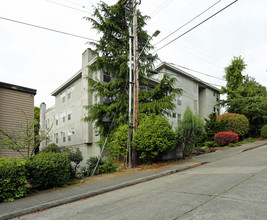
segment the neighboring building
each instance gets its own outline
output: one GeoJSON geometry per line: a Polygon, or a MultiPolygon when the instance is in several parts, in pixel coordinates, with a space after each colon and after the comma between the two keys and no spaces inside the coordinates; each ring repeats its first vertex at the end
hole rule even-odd
{"type": "MultiPolygon", "coordinates": [[[[34,97],[36,93],[36,90],[24,87],[6,83],[0,81],[0,127],[6,129],[14,134],[15,134],[21,130],[25,130],[27,127],[29,122],[34,120],[34,97]]],[[[21,157],[20,154],[12,150],[6,149],[0,146],[0,156],[9,157],[21,157]]]]}
{"type": "Polygon", "coordinates": [[[152,75],[152,78],[160,81],[163,77],[165,73],[166,74],[176,77],[177,81],[176,88],[184,89],[182,95],[177,95],[176,100],[176,108],[171,113],[172,117],[169,117],[169,121],[173,124],[173,127],[176,127],[178,122],[182,117],[188,105],[194,113],[199,114],[203,118],[207,118],[211,112],[216,112],[219,116],[220,112],[220,108],[216,106],[217,102],[220,98],[219,89],[197,78],[178,68],[177,68],[170,64],[163,62],[154,70],[159,74],[152,75]]]}
{"type": "MultiPolygon", "coordinates": [[[[96,80],[107,82],[110,80],[110,76],[103,71],[99,71],[93,73],[89,71],[89,67],[94,61],[94,57],[89,48],[82,54],[82,68],[73,76],[50,95],[55,96],[55,106],[51,108],[47,109],[45,103],[42,103],[40,109],[40,122],[41,130],[51,129],[50,132],[50,141],[60,146],[70,146],[79,147],[83,154],[85,160],[92,156],[98,156],[99,152],[99,149],[96,144],[100,137],[95,132],[93,123],[84,122],[83,119],[87,115],[87,111],[84,106],[92,105],[100,101],[95,95],[88,92],[88,82],[86,77],[90,77],[96,80]]],[[[165,73],[175,76],[178,80],[176,86],[182,88],[184,92],[181,96],[177,96],[176,102],[176,109],[171,112],[172,117],[169,117],[169,121],[172,123],[173,127],[176,127],[179,119],[181,119],[187,106],[188,106],[196,113],[200,114],[203,118],[207,118],[210,113],[214,111],[220,111],[215,106],[216,102],[219,98],[219,89],[208,84],[185,72],[166,63],[162,63],[155,69],[158,73],[150,78],[150,85],[146,86],[140,86],[140,89],[152,89],[162,78],[165,73]]],[[[43,141],[41,145],[41,149],[49,144],[43,141]]]]}

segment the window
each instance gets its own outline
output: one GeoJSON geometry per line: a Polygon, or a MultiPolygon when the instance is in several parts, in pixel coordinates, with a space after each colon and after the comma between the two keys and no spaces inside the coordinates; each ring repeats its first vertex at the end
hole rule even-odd
{"type": "Polygon", "coordinates": [[[182,105],[182,96],[181,95],[177,95],[177,103],[178,105],[182,105]]]}
{"type": "Polygon", "coordinates": [[[94,76],[95,81],[98,81],[98,73],[96,72],[95,71],[94,76]]]}
{"type": "Polygon", "coordinates": [[[71,93],[74,89],[74,88],[73,84],[72,86],[68,87],[67,91],[68,97],[69,100],[71,97],[71,93]]]}
{"type": "Polygon", "coordinates": [[[171,76],[176,78],[178,82],[181,82],[182,81],[182,77],[176,73],[173,73],[169,71],[166,73],[171,76]]]}
{"type": "Polygon", "coordinates": [[[54,135],[55,143],[58,143],[58,133],[55,133],[54,135]]]}
{"type": "Polygon", "coordinates": [[[68,109],[68,120],[71,120],[71,115],[73,112],[73,107],[72,107],[68,109]]]}
{"type": "Polygon", "coordinates": [[[178,120],[178,124],[181,119],[181,114],[178,114],[178,118],[177,116],[178,120]]]}
{"type": "Polygon", "coordinates": [[[62,117],[62,122],[66,122],[65,121],[66,112],[64,110],[60,115],[61,119],[62,117]]]}
{"type": "Polygon", "coordinates": [[[72,138],[71,138],[74,133],[74,128],[70,129],[68,131],[68,141],[71,141],[72,138]]]}
{"type": "Polygon", "coordinates": [[[58,116],[56,114],[55,119],[55,124],[58,125],[58,116]]]}
{"type": "Polygon", "coordinates": [[[110,75],[107,70],[104,70],[103,77],[103,81],[105,82],[109,82],[111,78],[110,75]]]}
{"type": "Polygon", "coordinates": [[[65,96],[66,94],[67,93],[63,92],[60,94],[60,98],[62,99],[62,102],[65,102],[65,96]]]}
{"type": "Polygon", "coordinates": [[[176,113],[174,111],[172,114],[173,119],[174,118],[176,118],[176,113]]]}
{"type": "Polygon", "coordinates": [[[62,141],[65,142],[66,142],[66,136],[65,132],[61,132],[62,141]]]}

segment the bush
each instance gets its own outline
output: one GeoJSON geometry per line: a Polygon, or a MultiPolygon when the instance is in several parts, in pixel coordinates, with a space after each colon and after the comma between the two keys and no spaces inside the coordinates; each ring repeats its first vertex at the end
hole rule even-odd
{"type": "Polygon", "coordinates": [[[61,148],[57,145],[53,143],[52,143],[48,145],[41,150],[41,153],[46,153],[50,152],[59,153],[61,152],[61,148]]]}
{"type": "Polygon", "coordinates": [[[230,143],[237,143],[239,138],[237,134],[233,132],[220,132],[216,134],[215,134],[214,138],[215,142],[217,142],[220,146],[224,146],[229,144],[230,143]]]}
{"type": "Polygon", "coordinates": [[[206,136],[208,141],[212,141],[213,139],[215,134],[221,131],[224,131],[224,128],[227,122],[224,120],[217,121],[217,114],[214,112],[209,115],[209,119],[205,119],[205,127],[204,125],[206,136]]]}
{"type": "Polygon", "coordinates": [[[68,155],[63,153],[56,153],[51,152],[47,153],[41,153],[31,157],[26,160],[26,172],[27,170],[26,176],[29,181],[31,185],[36,186],[43,189],[59,186],[63,185],[70,177],[70,161],[68,155]]]}
{"type": "MultiPolygon", "coordinates": [[[[107,160],[103,160],[102,157],[100,160],[97,168],[95,174],[96,175],[104,173],[115,172],[117,169],[117,163],[113,163],[107,160]]],[[[97,157],[91,157],[87,160],[87,164],[88,166],[85,170],[84,175],[86,176],[90,176],[92,174],[95,167],[99,158],[97,157]]]]}
{"type": "Polygon", "coordinates": [[[74,178],[76,177],[77,169],[78,168],[80,163],[82,162],[83,158],[82,152],[81,152],[79,148],[76,147],[75,150],[72,148],[68,147],[64,147],[60,149],[62,150],[61,151],[67,154],[69,158],[70,162],[74,163],[74,167],[72,166],[71,165],[72,170],[71,168],[71,174],[73,175],[70,175],[74,178]]]}
{"type": "Polygon", "coordinates": [[[176,129],[178,137],[178,144],[182,146],[183,154],[183,156],[190,156],[190,155],[197,146],[201,137],[203,137],[205,133],[204,128],[204,122],[200,116],[196,115],[193,114],[189,107],[188,107],[185,112],[182,120],[180,121],[179,121],[177,129],[176,129]]]}
{"type": "Polygon", "coordinates": [[[160,153],[174,148],[176,144],[176,135],[172,128],[167,119],[160,115],[151,114],[150,116],[144,116],[140,122],[139,126],[133,138],[133,143],[132,141],[133,147],[138,151],[139,159],[144,162],[152,163],[160,153]]]}
{"type": "Polygon", "coordinates": [[[249,122],[245,115],[238,114],[234,113],[227,113],[217,117],[217,121],[222,121],[222,120],[226,121],[226,123],[223,131],[229,131],[237,133],[239,136],[243,136],[248,133],[249,129],[249,122]]]}
{"type": "Polygon", "coordinates": [[[120,125],[113,134],[111,140],[110,145],[109,143],[106,147],[106,151],[108,152],[108,158],[114,161],[114,160],[117,161],[121,158],[124,159],[126,158],[127,145],[128,135],[128,125],[120,125]]]}
{"type": "Polygon", "coordinates": [[[0,202],[3,202],[12,201],[17,198],[23,197],[26,194],[27,190],[25,186],[27,182],[26,180],[25,173],[25,162],[18,159],[12,159],[0,158],[0,202]]]}
{"type": "Polygon", "coordinates": [[[263,138],[267,138],[267,125],[264,125],[261,129],[261,137],[263,138]]]}

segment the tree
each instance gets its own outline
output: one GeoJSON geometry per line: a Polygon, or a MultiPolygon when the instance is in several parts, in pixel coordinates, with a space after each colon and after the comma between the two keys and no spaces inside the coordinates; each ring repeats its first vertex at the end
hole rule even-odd
{"type": "Polygon", "coordinates": [[[194,115],[189,107],[188,106],[181,121],[179,121],[179,122],[176,130],[178,139],[178,144],[181,145],[183,156],[190,156],[190,155],[195,148],[196,148],[198,143],[201,138],[205,133],[204,128],[204,122],[202,118],[198,115],[194,115]]]}
{"type": "MultiPolygon", "coordinates": [[[[94,92],[101,98],[102,102],[85,107],[88,109],[88,117],[85,118],[85,121],[94,121],[99,133],[102,137],[106,137],[110,130],[123,124],[127,124],[128,120],[128,99],[129,71],[128,67],[129,39],[128,24],[132,19],[132,15],[130,7],[125,7],[119,3],[109,7],[106,3],[102,2],[95,8],[92,18],[85,18],[91,22],[93,29],[97,30],[101,37],[99,42],[90,44],[94,47],[93,52],[97,55],[94,63],[89,67],[91,71],[101,71],[110,76],[112,80],[108,82],[101,82],[88,77],[89,86],[91,87],[90,92],[94,92]]],[[[174,80],[166,76],[162,82],[151,92],[144,92],[140,91],[140,112],[163,114],[168,110],[174,108],[173,102],[175,96],[171,93],[181,91],[173,88],[174,80]]],[[[145,73],[149,70],[153,68],[153,63],[157,56],[148,52],[154,47],[148,42],[147,46],[139,57],[139,79],[142,85],[148,83],[145,73]]],[[[148,17],[142,15],[138,10],[138,50],[141,51],[150,37],[144,29],[148,17]]]]}
{"type": "Polygon", "coordinates": [[[227,100],[220,100],[221,105],[226,107],[229,113],[233,113],[244,114],[248,118],[250,125],[250,133],[252,136],[256,136],[260,134],[260,129],[267,121],[267,102],[266,100],[267,96],[267,92],[266,88],[257,82],[254,78],[247,75],[245,76],[242,75],[242,71],[245,69],[246,65],[242,57],[234,57],[234,58],[229,66],[225,68],[226,72],[226,78],[227,82],[226,89],[224,86],[221,91],[221,94],[227,94],[227,100]]]}
{"type": "Polygon", "coordinates": [[[35,107],[34,112],[34,118],[36,118],[32,121],[29,121],[24,111],[21,112],[24,114],[25,118],[27,124],[23,127],[22,124],[20,129],[16,131],[12,130],[2,127],[0,127],[0,146],[13,150],[17,152],[23,157],[28,157],[34,155],[39,147],[40,143],[44,140],[48,140],[48,134],[51,128],[46,131],[42,134],[39,133],[39,123],[38,116],[39,112],[38,109],[40,108],[35,107]],[[26,151],[26,156],[25,154],[26,151]]]}

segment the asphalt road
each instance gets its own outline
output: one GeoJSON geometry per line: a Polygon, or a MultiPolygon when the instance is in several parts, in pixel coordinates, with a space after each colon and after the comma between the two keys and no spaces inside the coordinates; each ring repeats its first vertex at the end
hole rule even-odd
{"type": "Polygon", "coordinates": [[[100,220],[112,219],[116,220],[121,219],[132,219],[136,220],[151,219],[206,219],[218,220],[223,219],[251,219],[267,219],[267,146],[263,146],[252,150],[247,151],[198,167],[182,172],[146,182],[86,199],[53,208],[40,212],[16,218],[21,220],[30,219],[87,219],[100,220]]]}

